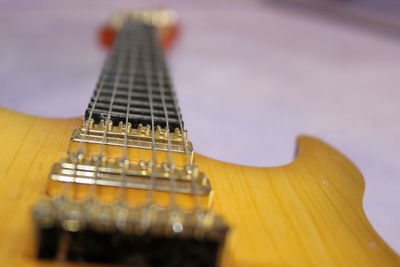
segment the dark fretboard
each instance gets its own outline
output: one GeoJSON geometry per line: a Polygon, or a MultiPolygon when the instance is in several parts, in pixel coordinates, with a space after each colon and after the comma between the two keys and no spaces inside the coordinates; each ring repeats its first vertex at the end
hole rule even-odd
{"type": "Polygon", "coordinates": [[[139,124],[152,126],[152,121],[155,126],[167,127],[167,120],[170,131],[183,127],[180,118],[180,112],[175,99],[175,94],[172,87],[163,52],[160,46],[155,28],[130,19],[125,23],[121,29],[106,61],[95,90],[85,114],[86,119],[92,118],[96,124],[102,120],[111,122],[115,125],[129,121],[133,127],[138,127],[139,124]]]}

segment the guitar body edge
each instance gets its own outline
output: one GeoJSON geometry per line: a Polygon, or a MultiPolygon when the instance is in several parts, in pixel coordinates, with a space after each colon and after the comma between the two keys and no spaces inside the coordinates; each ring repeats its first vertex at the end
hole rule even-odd
{"type": "MultiPolygon", "coordinates": [[[[400,266],[399,257],[377,234],[370,225],[362,207],[364,183],[361,173],[350,161],[336,150],[315,138],[307,137],[300,137],[298,143],[298,154],[295,160],[288,165],[268,168],[249,167],[231,164],[196,155],[194,160],[210,178],[215,194],[213,204],[214,211],[224,216],[231,228],[222,258],[222,267],[236,266],[240,267],[283,266],[400,266]]],[[[31,209],[36,200],[43,194],[47,183],[49,171],[53,163],[65,156],[72,130],[80,125],[80,119],[49,119],[26,115],[0,108],[0,146],[2,150],[0,157],[0,213],[3,217],[0,221],[0,262],[5,266],[55,266],[53,261],[38,261],[35,256],[35,232],[31,216],[31,209]]],[[[76,266],[72,263],[57,262],[57,266],[76,266]]]]}

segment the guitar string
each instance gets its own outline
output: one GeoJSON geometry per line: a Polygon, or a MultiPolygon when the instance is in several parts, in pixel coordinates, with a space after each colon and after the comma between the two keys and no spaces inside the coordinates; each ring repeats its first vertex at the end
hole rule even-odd
{"type": "Polygon", "coordinates": [[[128,50],[126,47],[126,42],[124,42],[124,38],[126,38],[126,28],[125,24],[120,33],[122,35],[118,37],[116,41],[117,41],[115,49],[121,51],[117,53],[116,68],[116,72],[114,78],[114,82],[112,91],[112,95],[110,100],[110,104],[106,120],[104,126],[104,130],[100,147],[98,155],[95,158],[96,165],[95,166],[94,179],[91,185],[89,195],[89,200],[94,200],[97,194],[97,186],[99,174],[100,164],[106,160],[106,144],[107,142],[109,129],[112,110],[115,99],[116,93],[120,83],[121,72],[123,71],[123,65],[126,60],[126,54],[128,50]]]}
{"type": "MultiPolygon", "coordinates": [[[[96,162],[95,175],[94,173],[95,178],[93,184],[96,186],[91,188],[96,188],[99,169],[99,163],[104,159],[105,155],[104,151],[106,142],[113,103],[115,98],[116,89],[119,83],[122,61],[120,59],[121,55],[117,55],[119,63],[118,64],[116,78],[116,83],[114,84],[112,96],[109,110],[105,124],[105,130],[103,134],[103,140],[100,149],[99,158],[98,156],[96,162]]],[[[151,165],[152,163],[151,184],[149,194],[149,203],[153,203],[153,192],[155,188],[154,174],[154,170],[157,163],[156,159],[155,142],[155,138],[154,133],[155,129],[154,120],[153,99],[152,92],[153,88],[149,89],[153,85],[150,85],[149,78],[151,75],[151,69],[147,65],[146,78],[146,83],[148,86],[149,98],[152,126],[152,158],[151,165]]],[[[85,127],[85,133],[88,132],[95,108],[104,85],[105,77],[104,72],[108,71],[109,63],[115,55],[116,49],[113,49],[113,53],[108,57],[101,73],[102,77],[100,81],[98,90],[93,102],[85,127]]],[[[171,142],[169,134],[169,120],[165,100],[165,93],[161,85],[163,82],[162,72],[158,71],[158,79],[160,88],[162,88],[162,99],[164,111],[166,117],[168,144],[168,163],[173,164],[171,149],[171,142]]],[[[187,156],[188,165],[191,163],[191,152],[189,151],[187,141],[184,134],[182,119],[176,104],[176,99],[173,98],[178,117],[181,131],[184,143],[184,149],[187,156]]],[[[127,131],[125,129],[123,161],[127,160],[127,131]]],[[[175,203],[175,179],[171,179],[172,194],[171,196],[173,205],[175,203]]],[[[84,135],[79,144],[78,153],[82,153],[82,145],[88,135],[84,135]]],[[[128,100],[128,106],[125,125],[127,125],[129,115],[130,105],[128,100]]],[[[114,47],[122,46],[117,41],[114,47]]],[[[96,189],[92,189],[91,195],[93,198],[94,190],[96,189]]],[[[125,183],[123,182],[123,187],[125,187],[125,183]]],[[[131,92],[129,91],[129,97],[131,92]]]]}
{"type": "Polygon", "coordinates": [[[164,89],[165,83],[164,74],[162,68],[165,68],[165,63],[162,58],[160,45],[158,43],[156,51],[156,56],[159,60],[159,62],[156,62],[157,72],[158,86],[160,91],[163,108],[165,116],[166,125],[167,143],[168,162],[170,174],[169,180],[170,184],[170,206],[174,209],[176,209],[176,174],[174,169],[175,165],[172,153],[170,132],[169,119],[168,110],[166,105],[165,92],[165,87],[164,89]]]}
{"type": "Polygon", "coordinates": [[[141,43],[143,48],[142,53],[142,58],[144,67],[144,71],[149,104],[151,116],[151,149],[152,153],[151,166],[151,170],[148,188],[147,197],[147,204],[150,206],[154,205],[154,194],[156,187],[156,179],[157,159],[157,154],[155,146],[155,126],[153,104],[153,86],[151,81],[152,73],[152,69],[149,60],[151,60],[152,56],[151,52],[149,48],[150,42],[150,36],[153,32],[151,27],[147,26],[149,30],[147,34],[144,31],[143,38],[147,41],[141,43]],[[148,44],[146,46],[145,42],[148,44]]]}
{"type": "MultiPolygon", "coordinates": [[[[174,208],[176,203],[175,188],[176,188],[173,170],[174,164],[172,155],[171,144],[171,140],[169,134],[169,121],[168,112],[166,108],[165,93],[163,88],[164,84],[163,77],[162,78],[163,73],[160,67],[160,62],[157,62],[157,58],[160,58],[158,53],[151,53],[154,52],[148,49],[150,44],[154,43],[154,31],[149,31],[148,38],[145,38],[145,34],[143,34],[143,41],[146,40],[147,42],[146,50],[142,54],[146,56],[148,60],[152,59],[157,70],[156,71],[158,80],[158,84],[160,92],[166,120],[166,129],[168,148],[168,168],[170,168],[171,176],[170,182],[171,202],[174,208]]],[[[155,124],[154,120],[153,99],[153,93],[154,89],[151,81],[152,73],[152,69],[149,63],[143,56],[142,59],[145,66],[145,70],[146,82],[148,93],[152,124],[152,156],[151,167],[150,184],[148,194],[148,204],[154,204],[155,178],[155,171],[157,167],[157,160],[155,144],[155,124]]],[[[126,137],[125,139],[125,149],[126,147],[126,137]]],[[[144,42],[141,43],[143,46],[144,42]]]]}
{"type": "MultiPolygon", "coordinates": [[[[176,113],[178,117],[179,125],[179,129],[182,135],[182,139],[184,144],[184,152],[186,155],[186,159],[188,167],[193,167],[192,161],[193,153],[189,148],[187,137],[184,130],[182,118],[178,107],[178,103],[175,92],[171,89],[172,98],[176,113]]],[[[169,162],[173,162],[172,157],[171,146],[171,142],[169,134],[169,123],[165,100],[164,90],[162,90],[162,98],[164,110],[166,117],[166,121],[168,133],[168,158],[169,162]]],[[[195,209],[201,209],[201,199],[200,194],[197,189],[197,184],[196,186],[195,181],[192,177],[191,182],[191,186],[194,198],[195,209]]],[[[174,176],[173,179],[170,179],[172,190],[171,197],[173,205],[176,203],[176,181],[174,176]]],[[[158,52],[159,58],[165,67],[167,65],[163,56],[160,56],[161,48],[156,52],[158,52]]],[[[161,82],[159,78],[163,76],[158,75],[159,79],[159,85],[161,82]]],[[[170,82],[171,88],[173,88],[171,80],[170,82]]],[[[160,88],[164,89],[163,87],[160,88]]]]}
{"type": "MultiPolygon", "coordinates": [[[[135,31],[131,30],[126,41],[130,43],[130,46],[138,51],[134,52],[132,48],[129,52],[129,65],[128,69],[129,74],[128,83],[128,97],[126,109],[127,109],[126,114],[125,122],[124,139],[123,151],[122,164],[120,191],[119,202],[122,203],[127,201],[126,192],[126,168],[129,167],[130,162],[128,154],[128,148],[127,144],[128,140],[128,128],[129,120],[131,105],[132,91],[134,86],[136,71],[138,61],[138,57],[141,49],[137,47],[137,43],[135,44],[131,43],[132,41],[132,37],[135,32],[140,30],[137,27],[135,31]],[[128,164],[128,166],[125,165],[128,164]]],[[[138,37],[140,32],[137,32],[138,37]]]]}
{"type": "MultiPolygon", "coordinates": [[[[92,103],[89,111],[89,115],[85,122],[83,132],[84,134],[80,140],[75,154],[71,152],[71,142],[69,143],[69,147],[67,151],[69,157],[74,165],[73,174],[73,182],[68,182],[63,184],[63,187],[61,195],[62,198],[68,198],[68,195],[72,188],[72,185],[76,183],[78,168],[78,164],[81,159],[83,159],[86,153],[86,141],[89,131],[95,108],[97,104],[103,89],[107,74],[110,68],[110,63],[116,52],[113,48],[110,53],[106,58],[103,64],[99,77],[100,77],[95,96],[92,103]]],[[[114,48],[115,43],[113,47],[114,48]]]]}

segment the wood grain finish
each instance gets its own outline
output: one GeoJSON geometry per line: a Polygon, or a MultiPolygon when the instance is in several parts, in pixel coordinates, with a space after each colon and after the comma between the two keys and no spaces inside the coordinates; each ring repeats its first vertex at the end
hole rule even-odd
{"type": "MultiPolygon", "coordinates": [[[[222,267],[235,266],[374,266],[400,266],[399,256],[388,247],[372,228],[362,208],[362,197],[364,189],[364,181],[358,169],[347,159],[333,148],[314,138],[301,136],[298,141],[299,146],[297,158],[290,164],[284,166],[269,168],[248,167],[221,162],[197,154],[195,160],[210,178],[215,192],[213,207],[215,211],[223,215],[232,228],[222,260],[222,267]]],[[[0,261],[3,266],[100,266],[57,262],[37,261],[35,257],[35,238],[31,215],[32,204],[44,193],[51,165],[65,155],[72,129],[80,126],[80,119],[48,119],[25,115],[0,108],[0,210],[1,214],[0,227],[0,261]]]]}

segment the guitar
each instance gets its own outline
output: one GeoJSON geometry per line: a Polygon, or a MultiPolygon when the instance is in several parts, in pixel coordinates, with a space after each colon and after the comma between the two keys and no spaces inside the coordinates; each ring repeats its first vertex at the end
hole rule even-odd
{"type": "Polygon", "coordinates": [[[83,119],[52,119],[35,117],[0,108],[0,145],[3,151],[0,155],[0,210],[3,217],[0,223],[0,262],[5,266],[83,266],[109,266],[115,264],[145,267],[150,266],[357,266],[400,266],[400,259],[373,230],[362,208],[363,179],[358,169],[341,153],[318,139],[305,136],[299,137],[296,159],[288,165],[270,168],[249,167],[225,163],[195,153],[181,114],[161,46],[169,47],[176,32],[176,19],[173,12],[165,10],[120,14],[113,18],[102,34],[103,44],[112,44],[112,49],[106,59],[97,84],[83,119]]]}

